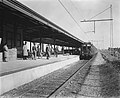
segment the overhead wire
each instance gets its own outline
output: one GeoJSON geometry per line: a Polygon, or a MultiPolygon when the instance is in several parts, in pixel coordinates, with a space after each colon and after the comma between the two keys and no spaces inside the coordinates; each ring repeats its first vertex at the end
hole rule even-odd
{"type": "MultiPolygon", "coordinates": [[[[80,13],[78,9],[72,1],[73,0],[70,0],[71,3],[74,7],[80,16],[80,13]]],[[[85,34],[89,32],[84,32],[85,34]]],[[[90,25],[89,27],[86,28],[89,29],[90,25]]]]}
{"type": "MultiPolygon", "coordinates": [[[[78,9],[72,1],[73,0],[70,0],[70,1],[72,5],[75,9],[76,12],[77,10],[78,15],[81,16],[81,15],[78,9]]],[[[80,19],[80,17],[77,18],[80,19]]],[[[86,33],[85,30],[84,33],[86,33]]]]}
{"type": "Polygon", "coordinates": [[[94,18],[103,13],[111,7],[109,7],[104,10],[100,12],[94,16],[92,16],[89,20],[93,19],[94,18]]]}
{"type": "MultiPolygon", "coordinates": [[[[81,16],[80,12],[76,6],[72,1],[73,0],[70,0],[70,1],[72,5],[75,9],[77,12],[79,16],[81,16]]],[[[85,33],[87,38],[89,36],[90,37],[92,35],[87,35],[88,32],[84,31],[84,35],[85,33]]],[[[88,26],[87,29],[89,30],[88,26]]],[[[80,18],[81,17],[77,18],[80,19],[80,18]]]]}
{"type": "Polygon", "coordinates": [[[80,15],[81,15],[78,9],[72,1],[70,0],[71,3],[78,13],[80,15]]]}
{"type": "Polygon", "coordinates": [[[63,4],[60,0],[58,0],[59,2],[67,12],[71,17],[78,26],[82,31],[82,32],[86,33],[84,31],[78,23],[74,18],[70,12],[68,10],[63,4]]]}
{"type": "MultiPolygon", "coordinates": [[[[110,26],[110,47],[113,47],[113,21],[111,21],[110,26]]],[[[94,18],[103,13],[109,9],[111,9],[110,12],[110,17],[112,20],[112,4],[111,6],[100,12],[94,16],[89,19],[90,20],[94,18]]],[[[104,41],[104,40],[103,39],[103,41],[104,41]]]]}
{"type": "Polygon", "coordinates": [[[89,19],[89,20],[92,19],[101,14],[107,10],[111,8],[109,7],[107,8],[94,16],[89,19]]]}
{"type": "MultiPolygon", "coordinates": [[[[72,1],[73,0],[70,0],[70,1],[72,5],[78,13],[80,16],[80,13],[78,9],[72,1]]],[[[90,26],[88,27],[87,25],[87,29],[90,30],[91,27],[90,26]]],[[[90,31],[86,32],[83,32],[86,34],[90,32],[90,31]]],[[[92,31],[91,30],[91,32],[92,32],[92,31]]]]}

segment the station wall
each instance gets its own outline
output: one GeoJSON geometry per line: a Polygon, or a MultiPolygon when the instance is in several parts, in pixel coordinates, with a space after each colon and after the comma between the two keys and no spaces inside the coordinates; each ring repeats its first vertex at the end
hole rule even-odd
{"type": "MultiPolygon", "coordinates": [[[[17,55],[18,57],[22,55],[22,51],[23,39],[23,35],[22,37],[23,29],[18,25],[20,24],[16,24],[16,23],[6,19],[4,19],[4,21],[0,24],[2,24],[0,28],[1,28],[0,31],[0,35],[1,35],[3,36],[0,36],[1,38],[1,49],[2,47],[2,45],[5,43],[7,43],[8,49],[9,49],[8,54],[8,60],[13,60],[17,59],[17,55]]],[[[2,49],[1,50],[2,53],[2,49]]],[[[1,57],[0,57],[0,58],[3,58],[1,57]]],[[[0,55],[1,56],[3,55],[0,55]]]]}

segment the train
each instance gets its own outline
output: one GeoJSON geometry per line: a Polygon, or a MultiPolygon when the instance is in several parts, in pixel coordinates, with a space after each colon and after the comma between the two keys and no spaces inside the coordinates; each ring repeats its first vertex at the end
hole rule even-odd
{"type": "Polygon", "coordinates": [[[92,44],[89,42],[86,42],[82,43],[82,44],[80,48],[76,48],[67,50],[64,50],[65,55],[66,54],[75,55],[79,55],[79,59],[82,60],[87,60],[91,59],[96,52],[97,52],[97,48],[92,44]]]}
{"type": "Polygon", "coordinates": [[[79,49],[77,48],[73,49],[68,49],[64,50],[64,54],[75,55],[79,55],[79,49]]]}
{"type": "Polygon", "coordinates": [[[92,58],[94,54],[95,55],[97,53],[97,49],[94,45],[89,42],[85,42],[87,43],[83,43],[81,46],[81,50],[79,55],[79,59],[82,60],[88,60],[92,58]]]}

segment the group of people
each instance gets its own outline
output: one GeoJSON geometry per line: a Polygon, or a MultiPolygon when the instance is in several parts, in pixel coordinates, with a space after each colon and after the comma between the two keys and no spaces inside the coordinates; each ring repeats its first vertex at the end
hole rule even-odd
{"type": "MultiPolygon", "coordinates": [[[[23,60],[25,60],[29,58],[31,58],[35,60],[36,60],[36,57],[41,58],[42,58],[43,55],[40,48],[40,47],[39,43],[36,48],[35,42],[34,45],[32,47],[32,52],[29,51],[27,47],[27,42],[25,42],[25,44],[23,46],[23,60]]],[[[50,58],[51,50],[49,43],[46,47],[46,49],[45,56],[46,54],[46,59],[49,59],[50,58]]],[[[58,56],[58,47],[56,46],[55,50],[54,48],[54,53],[57,58],[58,56]]]]}
{"type": "MultiPolygon", "coordinates": [[[[27,43],[26,41],[23,45],[23,60],[32,59],[36,60],[37,56],[38,58],[42,58],[42,56],[43,56],[40,48],[40,44],[36,45],[38,46],[36,48],[35,42],[32,47],[32,52],[28,50],[30,49],[27,48],[27,43]]],[[[6,62],[8,61],[8,49],[7,44],[6,42],[3,46],[3,61],[6,62]]],[[[49,43],[46,47],[46,53],[45,51],[46,59],[48,59],[50,58],[52,47],[51,49],[49,43]]],[[[54,50],[54,54],[57,58],[58,56],[58,48],[56,45],[56,48],[54,50]]]]}
{"type": "MultiPolygon", "coordinates": [[[[52,46],[50,49],[50,46],[48,44],[46,47],[46,56],[48,60],[50,57],[51,52],[52,48],[51,50],[52,46]]],[[[54,50],[54,54],[57,58],[58,56],[58,47],[56,45],[56,48],[54,50]]]]}
{"type": "Polygon", "coordinates": [[[27,47],[27,42],[25,42],[25,44],[23,46],[23,60],[29,59],[30,58],[36,60],[37,56],[38,56],[39,59],[41,57],[42,59],[42,54],[40,50],[40,45],[38,44],[36,48],[35,42],[32,47],[32,52],[29,51],[27,47]]]}

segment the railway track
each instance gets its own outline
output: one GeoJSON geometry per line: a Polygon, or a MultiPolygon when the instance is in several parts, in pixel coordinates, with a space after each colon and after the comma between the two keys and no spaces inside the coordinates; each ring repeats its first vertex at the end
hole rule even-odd
{"type": "Polygon", "coordinates": [[[45,78],[41,78],[31,82],[31,83],[26,84],[20,87],[14,89],[2,95],[3,97],[4,98],[52,98],[58,96],[58,95],[62,90],[63,89],[69,84],[70,84],[74,81],[76,81],[80,82],[80,85],[83,81],[84,83],[84,80],[89,71],[90,67],[91,63],[90,65],[91,61],[95,58],[92,59],[88,61],[79,61],[73,64],[67,66],[46,76],[45,78]]]}
{"type": "MultiPolygon", "coordinates": [[[[60,93],[62,93],[63,89],[68,87],[68,85],[72,85],[74,81],[75,83],[77,81],[78,83],[78,80],[81,85],[84,81],[85,79],[85,78],[88,73],[90,68],[90,64],[89,63],[91,62],[88,61],[84,64],[73,73],[61,86],[58,86],[60,87],[56,89],[52,94],[47,97],[47,98],[51,97],[49,98],[54,98],[59,96],[60,93]]],[[[80,90],[77,89],[75,90],[74,88],[73,93],[78,93],[76,92],[80,90]]]]}

